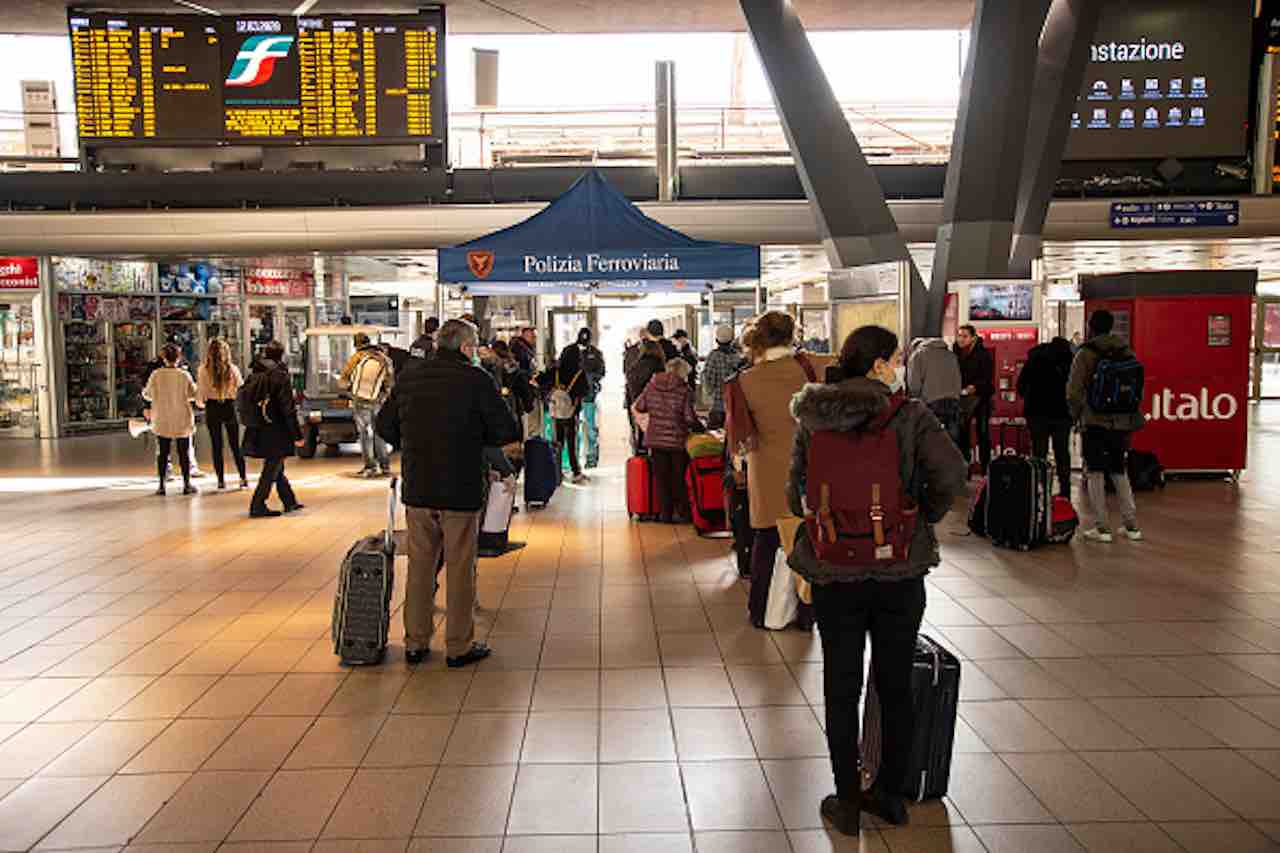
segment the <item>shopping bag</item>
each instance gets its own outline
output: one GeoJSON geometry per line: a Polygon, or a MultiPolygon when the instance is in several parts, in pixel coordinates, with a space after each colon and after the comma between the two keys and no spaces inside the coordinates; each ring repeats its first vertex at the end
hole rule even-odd
{"type": "Polygon", "coordinates": [[[779,548],[775,561],[773,573],[770,584],[764,620],[765,627],[774,630],[784,630],[796,619],[799,609],[799,599],[792,571],[788,565],[786,553],[779,548]]]}

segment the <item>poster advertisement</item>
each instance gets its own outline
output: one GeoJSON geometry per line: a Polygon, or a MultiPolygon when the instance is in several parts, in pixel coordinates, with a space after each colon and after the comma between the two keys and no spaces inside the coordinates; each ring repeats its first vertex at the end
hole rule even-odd
{"type": "Polygon", "coordinates": [[[1209,314],[1208,319],[1208,347],[1230,347],[1232,342],[1231,329],[1231,316],[1227,314],[1209,314]]]}

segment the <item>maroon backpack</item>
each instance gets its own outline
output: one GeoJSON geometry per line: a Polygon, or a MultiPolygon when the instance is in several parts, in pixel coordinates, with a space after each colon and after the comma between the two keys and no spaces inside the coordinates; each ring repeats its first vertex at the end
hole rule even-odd
{"type": "Polygon", "coordinates": [[[807,532],[817,559],[833,565],[867,571],[907,560],[919,511],[901,479],[899,445],[896,432],[889,425],[907,400],[902,394],[892,396],[887,408],[860,432],[813,431],[808,449],[806,494],[808,506],[806,521],[807,532]]]}

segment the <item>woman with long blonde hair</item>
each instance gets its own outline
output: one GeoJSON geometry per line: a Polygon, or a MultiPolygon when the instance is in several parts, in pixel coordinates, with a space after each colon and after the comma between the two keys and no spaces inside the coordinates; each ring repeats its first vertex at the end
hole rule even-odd
{"type": "Polygon", "coordinates": [[[248,488],[245,460],[240,445],[240,428],[235,407],[236,395],[243,382],[241,374],[231,359],[230,347],[225,339],[217,338],[210,342],[205,360],[199,368],[197,387],[197,404],[206,410],[206,426],[210,436],[213,461],[219,489],[225,489],[223,446],[223,434],[224,430],[240,476],[240,489],[248,488]]]}

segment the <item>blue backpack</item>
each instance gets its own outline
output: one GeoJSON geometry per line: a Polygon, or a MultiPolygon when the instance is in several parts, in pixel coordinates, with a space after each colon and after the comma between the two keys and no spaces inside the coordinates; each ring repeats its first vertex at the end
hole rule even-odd
{"type": "Polygon", "coordinates": [[[1144,367],[1133,355],[1123,358],[1110,358],[1100,353],[1087,389],[1087,400],[1089,407],[1094,413],[1109,415],[1127,415],[1139,412],[1144,395],[1144,367]]]}

